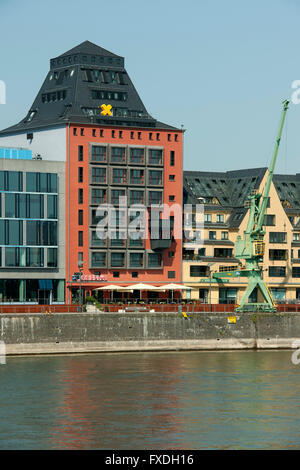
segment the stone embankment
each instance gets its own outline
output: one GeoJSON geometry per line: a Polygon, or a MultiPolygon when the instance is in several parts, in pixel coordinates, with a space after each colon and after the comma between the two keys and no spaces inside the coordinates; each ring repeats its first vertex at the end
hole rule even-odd
{"type": "Polygon", "coordinates": [[[257,314],[245,313],[237,315],[230,313],[193,313],[186,317],[177,313],[87,313],[25,314],[0,314],[0,340],[5,343],[7,355],[49,354],[106,352],[183,350],[273,349],[285,348],[292,348],[295,340],[300,339],[300,313],[265,313],[257,314]]]}

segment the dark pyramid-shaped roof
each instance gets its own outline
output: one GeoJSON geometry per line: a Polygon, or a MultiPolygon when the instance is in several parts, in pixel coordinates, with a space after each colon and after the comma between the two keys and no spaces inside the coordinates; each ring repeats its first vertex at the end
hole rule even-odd
{"type": "Polygon", "coordinates": [[[149,115],[132,82],[124,66],[124,58],[114,54],[88,41],[86,41],[57,57],[50,60],[50,69],[43,84],[25,118],[17,124],[0,132],[0,136],[8,134],[68,123],[81,124],[93,124],[166,129],[175,129],[174,127],[161,123],[149,115]],[[112,106],[112,115],[103,115],[101,107],[103,104],[112,106]]]}
{"type": "Polygon", "coordinates": [[[64,57],[76,54],[87,54],[100,56],[119,57],[121,57],[93,43],[87,40],[85,41],[59,56],[58,58],[64,57]]]}

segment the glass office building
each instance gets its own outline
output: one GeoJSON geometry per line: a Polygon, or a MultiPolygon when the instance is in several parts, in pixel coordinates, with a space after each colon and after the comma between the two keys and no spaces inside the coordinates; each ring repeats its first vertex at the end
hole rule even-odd
{"type": "Polygon", "coordinates": [[[58,271],[58,176],[56,172],[18,171],[0,170],[0,302],[18,302],[43,303],[64,302],[64,279],[49,278],[49,273],[58,271]]]}

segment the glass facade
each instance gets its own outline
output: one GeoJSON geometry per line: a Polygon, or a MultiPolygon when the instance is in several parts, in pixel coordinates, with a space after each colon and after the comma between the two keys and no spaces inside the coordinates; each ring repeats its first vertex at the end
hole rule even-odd
{"type": "MultiPolygon", "coordinates": [[[[0,269],[12,269],[17,273],[23,270],[58,269],[58,183],[56,173],[25,172],[17,171],[0,171],[0,207],[4,210],[0,211],[0,269]]],[[[24,280],[20,279],[1,279],[0,284],[0,301],[33,301],[40,298],[38,285],[39,279],[24,280]]],[[[48,280],[57,287],[60,281],[59,296],[54,288],[48,289],[51,300],[64,301],[64,280],[48,280]]]]}

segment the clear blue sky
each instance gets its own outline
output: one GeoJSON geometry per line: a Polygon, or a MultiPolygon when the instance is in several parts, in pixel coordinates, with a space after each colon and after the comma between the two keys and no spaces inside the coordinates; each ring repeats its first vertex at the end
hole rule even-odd
{"type": "MultiPolygon", "coordinates": [[[[147,109],[156,119],[179,127],[183,124],[186,130],[184,164],[185,170],[220,171],[265,166],[269,163],[279,120],[282,100],[292,95],[291,83],[300,79],[300,0],[150,0],[87,0],[54,0],[50,2],[34,0],[0,0],[0,79],[7,83],[7,105],[0,105],[0,130],[16,123],[24,117],[33,101],[49,69],[49,59],[57,56],[85,40],[89,40],[125,58],[125,66],[147,109]]],[[[291,104],[276,169],[277,173],[300,173],[300,105],[291,104]]]]}

